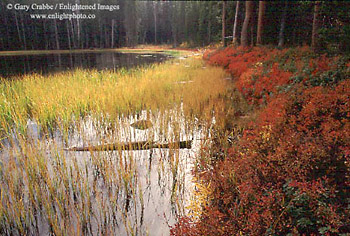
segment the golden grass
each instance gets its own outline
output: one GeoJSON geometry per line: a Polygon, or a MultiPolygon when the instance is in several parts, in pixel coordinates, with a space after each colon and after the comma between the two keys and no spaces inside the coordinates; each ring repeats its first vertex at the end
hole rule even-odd
{"type": "Polygon", "coordinates": [[[25,131],[27,120],[31,118],[40,124],[44,129],[53,128],[59,124],[66,128],[71,124],[72,119],[91,114],[95,116],[103,116],[112,119],[123,113],[125,114],[136,113],[142,110],[165,110],[178,105],[183,101],[185,110],[199,113],[202,104],[225,92],[227,88],[227,82],[222,79],[226,75],[221,69],[212,67],[204,68],[200,60],[191,58],[183,61],[172,62],[135,69],[128,71],[123,69],[116,72],[110,71],[83,70],[79,69],[72,72],[68,72],[47,76],[42,76],[37,74],[27,75],[20,79],[9,81],[3,80],[0,84],[0,123],[7,132],[15,125],[18,130],[25,131]]]}

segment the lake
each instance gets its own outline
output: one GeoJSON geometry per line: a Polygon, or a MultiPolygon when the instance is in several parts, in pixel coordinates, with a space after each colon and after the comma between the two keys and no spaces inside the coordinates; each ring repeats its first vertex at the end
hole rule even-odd
{"type": "Polygon", "coordinates": [[[35,73],[44,74],[60,72],[77,68],[102,70],[109,69],[127,68],[161,62],[170,58],[173,56],[157,53],[145,53],[147,54],[134,53],[98,52],[92,52],[90,53],[73,53],[28,55],[22,55],[0,56],[0,77],[7,77],[26,74],[35,73]]]}

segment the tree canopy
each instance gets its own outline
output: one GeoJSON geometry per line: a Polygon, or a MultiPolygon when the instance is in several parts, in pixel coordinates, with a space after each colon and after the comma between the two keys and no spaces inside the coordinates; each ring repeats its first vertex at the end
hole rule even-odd
{"type": "MultiPolygon", "coordinates": [[[[253,1],[241,1],[240,5],[235,1],[226,1],[224,6],[224,1],[132,1],[118,0],[113,2],[106,0],[88,0],[83,3],[79,0],[65,1],[52,0],[50,4],[56,6],[56,4],[89,5],[97,4],[107,6],[118,5],[118,9],[110,10],[83,9],[75,11],[65,9],[47,10],[30,9],[26,11],[13,9],[16,3],[21,5],[46,4],[43,0],[35,0],[21,1],[5,0],[0,3],[1,8],[0,27],[0,50],[54,49],[93,48],[108,48],[128,46],[134,46],[138,44],[168,44],[195,47],[218,43],[225,37],[225,42],[232,41],[234,24],[236,19],[236,40],[244,45],[267,44],[277,45],[282,39],[285,46],[311,45],[313,30],[314,8],[315,2],[309,1],[264,1],[260,3],[253,1]],[[94,15],[94,19],[58,19],[64,14],[74,14],[94,15]],[[247,27],[243,30],[246,8],[250,6],[251,18],[247,27]],[[38,14],[55,14],[56,19],[48,19],[48,15],[44,17],[38,14]],[[240,6],[236,16],[236,6],[240,6]],[[12,4],[12,8],[8,9],[8,4],[12,4]]],[[[340,51],[350,51],[347,42],[350,38],[350,3],[345,1],[319,1],[318,11],[317,38],[320,47],[340,51]]]]}

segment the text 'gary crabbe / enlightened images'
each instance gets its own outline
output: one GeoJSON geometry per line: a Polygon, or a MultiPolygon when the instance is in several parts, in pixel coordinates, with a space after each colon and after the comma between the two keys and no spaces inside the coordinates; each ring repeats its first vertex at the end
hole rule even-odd
{"type": "Polygon", "coordinates": [[[45,3],[39,4],[35,3],[31,4],[24,4],[18,3],[12,4],[10,3],[5,7],[9,10],[16,10],[23,11],[36,10],[34,11],[41,10],[67,10],[71,11],[88,10],[97,10],[112,11],[119,10],[121,6],[117,5],[107,5],[98,3],[92,4],[83,4],[59,3],[53,4],[45,3]]]}

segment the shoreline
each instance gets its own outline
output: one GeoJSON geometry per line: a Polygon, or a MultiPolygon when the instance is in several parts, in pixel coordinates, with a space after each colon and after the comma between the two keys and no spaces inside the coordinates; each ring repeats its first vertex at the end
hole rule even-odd
{"type": "Polygon", "coordinates": [[[179,54],[181,55],[190,52],[192,52],[187,49],[182,49],[174,48],[176,49],[166,48],[153,48],[149,47],[151,48],[125,48],[95,49],[97,48],[89,49],[84,49],[62,50],[29,50],[7,51],[0,51],[0,56],[17,56],[34,55],[57,54],[63,54],[84,53],[101,53],[105,52],[126,53],[154,53],[175,54],[179,54]]]}

